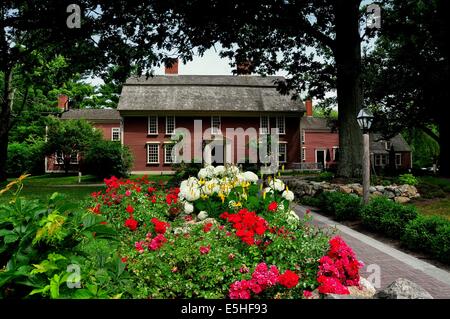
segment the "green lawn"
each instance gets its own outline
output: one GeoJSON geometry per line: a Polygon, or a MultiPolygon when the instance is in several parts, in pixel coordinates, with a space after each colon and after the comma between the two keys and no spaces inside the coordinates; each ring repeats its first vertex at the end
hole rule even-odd
{"type": "Polygon", "coordinates": [[[441,216],[450,220],[450,179],[446,178],[442,178],[431,176],[425,176],[419,177],[419,181],[418,190],[421,195],[420,199],[414,201],[413,204],[418,208],[419,212],[425,215],[434,215],[441,216]]]}
{"type": "Polygon", "coordinates": [[[417,208],[421,214],[428,215],[435,215],[444,217],[450,220],[450,195],[446,196],[448,197],[443,198],[439,198],[424,200],[415,201],[414,204],[417,208]]]}
{"type": "MultiPolygon", "coordinates": [[[[23,188],[21,192],[20,196],[29,199],[39,199],[43,201],[48,201],[49,197],[55,192],[64,194],[69,202],[79,203],[88,197],[93,192],[103,189],[103,186],[99,186],[99,184],[103,184],[103,180],[99,180],[90,175],[82,176],[81,183],[78,185],[78,176],[73,175],[67,176],[63,174],[45,174],[47,175],[35,176],[31,176],[25,179],[23,188]],[[93,187],[92,184],[98,184],[93,187]]],[[[148,175],[149,180],[157,181],[167,181],[173,177],[169,175],[148,175]]],[[[0,204],[9,202],[12,197],[12,192],[8,192],[0,196],[0,204]]],[[[133,175],[129,177],[132,179],[144,176],[142,175],[133,175]]],[[[7,183],[0,183],[0,190],[4,187],[7,183]]],[[[12,178],[7,180],[10,182],[14,180],[14,178],[12,178]]],[[[15,190],[14,186],[12,190],[15,190]]]]}

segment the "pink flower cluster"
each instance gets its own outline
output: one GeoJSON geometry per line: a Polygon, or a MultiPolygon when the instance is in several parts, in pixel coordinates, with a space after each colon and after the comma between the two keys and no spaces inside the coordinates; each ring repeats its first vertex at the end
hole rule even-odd
{"type": "Polygon", "coordinates": [[[136,249],[139,253],[143,253],[145,250],[145,246],[149,250],[154,251],[160,249],[167,241],[163,234],[159,234],[152,238],[152,234],[148,233],[145,240],[141,241],[135,243],[135,247],[136,249]]]}
{"type": "Polygon", "coordinates": [[[346,286],[358,286],[360,278],[359,270],[362,266],[362,262],[358,261],[354,252],[345,242],[341,237],[337,236],[329,240],[330,248],[327,255],[323,256],[320,260],[319,270],[318,274],[319,290],[320,293],[325,293],[348,294],[349,292],[346,286]]]}
{"type": "Polygon", "coordinates": [[[234,282],[230,287],[229,293],[230,299],[250,299],[252,291],[255,294],[259,294],[265,290],[278,284],[280,284],[288,288],[294,288],[298,283],[299,276],[293,272],[288,270],[283,274],[280,275],[277,267],[273,265],[269,267],[264,263],[259,263],[255,269],[250,280],[243,280],[234,282]]]}

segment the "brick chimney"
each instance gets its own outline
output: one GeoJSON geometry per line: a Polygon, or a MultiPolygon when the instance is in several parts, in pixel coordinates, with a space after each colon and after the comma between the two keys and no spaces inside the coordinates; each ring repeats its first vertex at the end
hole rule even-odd
{"type": "Polygon", "coordinates": [[[236,68],[236,73],[239,75],[249,75],[253,72],[251,72],[252,63],[249,61],[244,61],[246,62],[241,62],[237,63],[236,68]]]}
{"type": "Polygon", "coordinates": [[[306,115],[306,116],[311,117],[313,116],[313,112],[312,101],[309,97],[306,101],[305,99],[306,115]]]}
{"type": "Polygon", "coordinates": [[[173,59],[172,65],[169,67],[166,63],[165,70],[165,74],[168,75],[178,75],[178,59],[173,59]]]}
{"type": "Polygon", "coordinates": [[[58,97],[58,103],[57,107],[63,112],[67,110],[68,110],[69,106],[69,97],[65,94],[59,94],[58,97]]]}

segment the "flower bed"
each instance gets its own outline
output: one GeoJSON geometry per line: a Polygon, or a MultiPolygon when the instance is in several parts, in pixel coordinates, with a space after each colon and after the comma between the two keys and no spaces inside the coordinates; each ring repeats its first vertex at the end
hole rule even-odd
{"type": "MultiPolygon", "coordinates": [[[[326,234],[308,224],[308,217],[302,221],[289,206],[294,197],[281,180],[271,177],[266,182],[267,188],[258,183],[258,176],[250,172],[241,172],[235,167],[211,166],[200,170],[197,177],[191,177],[181,183],[179,188],[152,183],[145,178],[131,180],[105,179],[106,189],[93,193],[85,216],[95,218],[93,232],[71,239],[70,246],[54,246],[39,262],[33,261],[34,265],[25,276],[31,280],[40,280],[49,287],[55,279],[55,274],[62,280],[64,274],[57,274],[54,269],[62,269],[75,261],[80,265],[81,286],[77,289],[67,289],[60,285],[59,297],[98,298],[124,297],[129,298],[311,298],[311,292],[317,288],[324,293],[348,293],[347,286],[358,285],[360,265],[350,248],[339,238],[330,239],[326,234]],[[37,270],[51,263],[55,265],[42,272],[37,270]],[[55,259],[55,253],[62,257],[55,259]],[[97,234],[96,229],[103,230],[97,234]]],[[[51,288],[33,289],[33,294],[52,298],[51,288]]],[[[71,226],[66,222],[62,228],[71,226]]]]}

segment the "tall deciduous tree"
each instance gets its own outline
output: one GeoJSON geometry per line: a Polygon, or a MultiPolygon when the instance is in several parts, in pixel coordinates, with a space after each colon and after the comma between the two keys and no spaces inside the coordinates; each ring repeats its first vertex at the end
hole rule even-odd
{"type": "Polygon", "coordinates": [[[87,122],[83,120],[66,120],[62,121],[55,118],[49,117],[48,119],[47,140],[45,146],[45,153],[48,155],[55,154],[55,152],[62,152],[65,172],[68,173],[70,167],[71,155],[76,154],[82,157],[85,151],[92,145],[101,142],[102,138],[102,135],[100,131],[96,130],[87,122]]]}
{"type": "Polygon", "coordinates": [[[361,171],[361,133],[356,120],[357,113],[362,106],[363,98],[361,83],[361,43],[360,24],[363,17],[360,0],[265,0],[256,2],[232,0],[227,1],[215,0],[211,1],[197,0],[180,1],[168,0],[161,8],[170,12],[172,20],[177,22],[179,33],[179,41],[183,42],[183,53],[197,47],[201,53],[219,41],[222,47],[221,55],[229,57],[238,64],[246,61],[248,70],[262,74],[272,74],[279,70],[285,70],[289,72],[288,81],[279,84],[281,92],[286,93],[291,90],[306,91],[312,96],[323,98],[326,91],[336,89],[339,112],[340,156],[338,174],[345,177],[359,175],[361,171]]]}
{"type": "Polygon", "coordinates": [[[386,135],[392,135],[402,131],[407,127],[420,129],[438,142],[440,151],[439,159],[440,167],[440,173],[444,176],[450,176],[450,113],[448,107],[448,77],[449,73],[448,46],[448,0],[431,0],[427,1],[417,0],[385,0],[383,4],[383,31],[376,43],[375,50],[365,58],[365,72],[366,100],[373,105],[379,119],[378,126],[386,135]]]}
{"type": "Polygon", "coordinates": [[[36,51],[48,62],[56,55],[65,56],[69,67],[63,75],[90,73],[102,76],[108,74],[112,65],[118,66],[114,71],[114,77],[123,81],[130,73],[133,68],[139,73],[147,72],[167,56],[161,49],[170,49],[173,42],[165,40],[174,33],[165,27],[170,23],[163,12],[159,14],[153,9],[159,1],[89,0],[41,0],[37,1],[21,0],[2,0],[0,4],[0,74],[3,79],[2,83],[0,103],[0,181],[6,179],[5,170],[9,133],[13,124],[12,117],[20,115],[13,106],[21,103],[17,99],[27,100],[25,95],[15,95],[16,91],[13,78],[15,72],[20,72],[22,79],[33,74],[40,61],[35,58],[36,51]]]}

